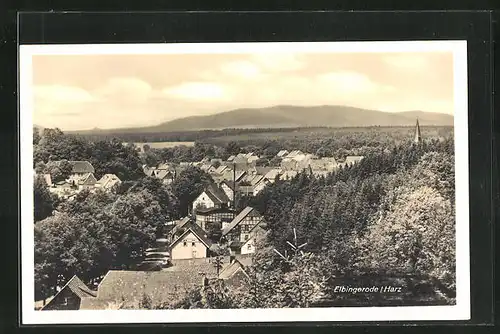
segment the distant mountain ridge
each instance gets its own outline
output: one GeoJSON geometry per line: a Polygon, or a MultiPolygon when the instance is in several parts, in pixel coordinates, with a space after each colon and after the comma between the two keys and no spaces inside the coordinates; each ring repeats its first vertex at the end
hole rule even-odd
{"type": "Polygon", "coordinates": [[[82,131],[72,131],[80,133],[126,133],[139,132],[143,133],[164,132],[209,130],[215,130],[227,128],[274,128],[297,127],[355,127],[378,126],[403,126],[414,125],[417,117],[421,125],[430,125],[453,126],[453,115],[418,111],[411,111],[392,113],[345,106],[334,106],[330,105],[309,107],[280,105],[266,108],[242,108],[205,116],[192,116],[165,122],[155,126],[132,128],[112,129],[104,130],[98,129],[82,131]]]}

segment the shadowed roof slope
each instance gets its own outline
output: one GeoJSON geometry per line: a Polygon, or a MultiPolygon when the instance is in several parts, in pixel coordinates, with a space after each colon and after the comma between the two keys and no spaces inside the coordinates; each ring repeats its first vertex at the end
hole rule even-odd
{"type": "Polygon", "coordinates": [[[72,173],[94,173],[95,171],[93,166],[87,161],[69,161],[69,162],[72,166],[72,173]]]}
{"type": "Polygon", "coordinates": [[[199,226],[195,223],[191,222],[189,226],[186,231],[173,242],[172,243],[169,247],[171,248],[173,247],[180,241],[184,238],[184,236],[191,232],[208,248],[212,247],[213,242],[209,240],[205,231],[199,226]]]}
{"type": "Polygon", "coordinates": [[[223,236],[227,234],[235,227],[246,217],[250,214],[261,216],[260,215],[253,207],[248,206],[240,212],[231,222],[222,232],[223,236]]]}
{"type": "Polygon", "coordinates": [[[100,284],[98,290],[98,299],[103,300],[115,301],[119,302],[123,301],[127,304],[138,304],[145,294],[152,299],[153,303],[164,302],[172,302],[184,297],[187,292],[196,287],[201,287],[202,279],[202,275],[194,275],[190,272],[178,271],[161,271],[157,272],[151,271],[117,271],[111,270],[104,278],[100,284]]]}
{"type": "Polygon", "coordinates": [[[68,289],[76,295],[83,300],[87,298],[95,298],[98,294],[94,291],[93,291],[75,275],[74,275],[58,293],[52,298],[50,302],[45,305],[42,309],[47,308],[52,302],[57,301],[56,297],[64,291],[68,289]]]}

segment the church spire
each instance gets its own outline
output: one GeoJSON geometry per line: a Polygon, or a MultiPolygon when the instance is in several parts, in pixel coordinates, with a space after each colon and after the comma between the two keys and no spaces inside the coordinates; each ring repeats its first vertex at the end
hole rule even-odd
{"type": "Polygon", "coordinates": [[[414,142],[418,144],[419,143],[420,143],[422,139],[421,137],[421,133],[418,119],[417,117],[416,124],[415,135],[414,142]]]}

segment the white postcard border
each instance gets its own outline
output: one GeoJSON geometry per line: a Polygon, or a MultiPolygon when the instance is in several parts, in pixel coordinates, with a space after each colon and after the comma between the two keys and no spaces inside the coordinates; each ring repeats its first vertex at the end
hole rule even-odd
{"type": "Polygon", "coordinates": [[[21,285],[22,289],[21,302],[22,324],[70,324],[141,323],[222,323],[231,322],[242,323],[253,322],[371,321],[470,320],[470,270],[469,245],[468,111],[467,86],[467,41],[449,41],[346,42],[224,43],[133,44],[85,44],[63,45],[20,45],[20,72],[20,120],[21,198],[21,285]],[[288,309],[169,310],[90,310],[41,312],[34,310],[34,284],[33,185],[33,170],[32,119],[33,103],[32,80],[32,55],[132,54],[219,53],[245,53],[249,52],[275,53],[360,52],[453,52],[454,66],[454,114],[456,198],[456,282],[457,288],[456,305],[448,306],[355,307],[288,309]]]}

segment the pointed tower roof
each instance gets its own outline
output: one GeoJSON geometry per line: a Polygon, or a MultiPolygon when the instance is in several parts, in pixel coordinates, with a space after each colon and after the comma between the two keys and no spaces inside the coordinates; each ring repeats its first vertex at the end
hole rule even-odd
{"type": "Polygon", "coordinates": [[[421,137],[421,133],[418,119],[417,117],[416,124],[415,135],[414,142],[418,144],[419,143],[420,143],[422,139],[421,137]]]}

